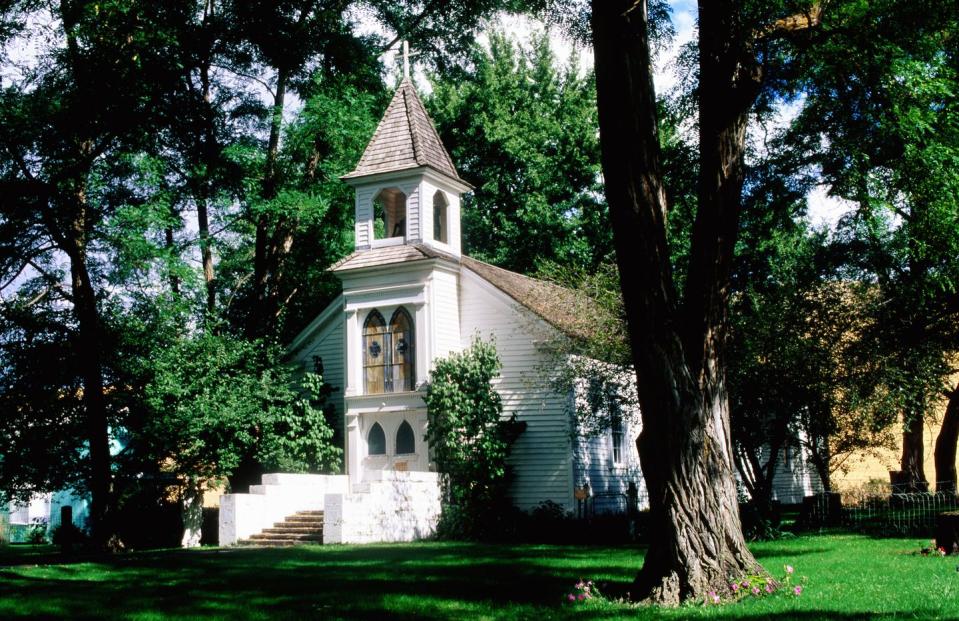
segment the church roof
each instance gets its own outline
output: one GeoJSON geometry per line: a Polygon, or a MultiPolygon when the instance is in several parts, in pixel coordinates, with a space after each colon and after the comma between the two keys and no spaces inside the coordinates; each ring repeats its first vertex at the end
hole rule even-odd
{"type": "Polygon", "coordinates": [[[345,257],[331,266],[330,271],[335,272],[374,267],[420,260],[441,258],[458,264],[459,259],[454,256],[436,249],[424,244],[402,244],[365,250],[356,251],[345,257]]]}
{"type": "Polygon", "coordinates": [[[450,156],[443,145],[430,118],[412,83],[408,78],[403,78],[354,171],[341,178],[348,179],[421,167],[429,167],[447,176],[460,181],[450,156]]]}
{"type": "Polygon", "coordinates": [[[587,338],[603,327],[600,312],[595,303],[583,294],[547,281],[536,279],[489,264],[467,256],[456,257],[424,244],[389,246],[354,252],[332,266],[329,270],[337,272],[431,259],[444,259],[468,269],[563,333],[576,338],[587,338]]]}
{"type": "Polygon", "coordinates": [[[603,328],[598,306],[587,296],[574,290],[546,281],[537,279],[491,265],[464,255],[461,260],[462,265],[565,334],[577,338],[588,338],[603,328]]]}

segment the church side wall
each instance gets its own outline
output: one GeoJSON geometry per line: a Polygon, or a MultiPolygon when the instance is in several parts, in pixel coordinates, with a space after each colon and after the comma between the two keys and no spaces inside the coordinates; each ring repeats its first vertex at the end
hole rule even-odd
{"type": "Polygon", "coordinates": [[[514,445],[510,461],[513,468],[512,496],[515,503],[520,509],[531,509],[547,499],[573,511],[572,449],[570,439],[570,421],[567,409],[567,397],[552,388],[547,370],[550,366],[550,355],[543,352],[536,344],[551,335],[555,335],[555,331],[484,280],[464,268],[460,277],[462,345],[468,347],[475,334],[487,339],[493,336],[502,365],[501,376],[494,383],[502,397],[504,412],[507,416],[515,413],[518,420],[527,422],[527,428],[514,445]]]}
{"type": "Polygon", "coordinates": [[[588,482],[591,496],[591,510],[598,514],[603,513],[626,513],[629,483],[633,482],[636,486],[639,509],[648,509],[648,495],[642,474],[635,440],[642,428],[637,412],[632,426],[625,420],[623,426],[624,435],[620,462],[614,459],[612,432],[606,430],[593,437],[578,435],[574,443],[574,461],[573,468],[575,484],[579,488],[588,482]]]}
{"type": "Polygon", "coordinates": [[[301,348],[295,359],[296,363],[302,366],[306,370],[311,372],[314,368],[314,356],[320,357],[323,365],[323,376],[324,382],[334,388],[330,396],[330,400],[336,408],[338,425],[337,431],[340,437],[344,437],[344,392],[346,384],[345,335],[345,320],[342,312],[335,312],[313,337],[310,343],[301,348]]]}
{"type": "Polygon", "coordinates": [[[436,269],[432,277],[432,295],[434,335],[434,358],[444,357],[455,351],[459,351],[461,347],[459,317],[458,275],[436,269]]]}

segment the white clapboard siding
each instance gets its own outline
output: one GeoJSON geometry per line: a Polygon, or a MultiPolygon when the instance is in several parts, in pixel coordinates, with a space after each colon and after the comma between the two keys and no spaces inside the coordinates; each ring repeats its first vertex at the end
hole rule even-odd
{"type": "Polygon", "coordinates": [[[821,481],[813,465],[809,460],[805,452],[792,448],[781,451],[773,481],[773,498],[784,504],[798,504],[807,496],[823,492],[821,481]]]}
{"type": "MultiPolygon", "coordinates": [[[[799,504],[807,496],[823,492],[821,481],[813,465],[804,451],[798,450],[794,447],[786,449],[781,449],[777,461],[775,473],[773,477],[772,498],[784,504],[799,504]]],[[[764,465],[768,463],[769,455],[769,447],[764,447],[760,450],[759,459],[760,463],[764,465]]],[[[737,469],[736,473],[737,481],[741,481],[741,475],[737,469]]]]}
{"type": "Polygon", "coordinates": [[[575,485],[579,488],[588,482],[590,486],[592,509],[596,513],[620,513],[626,511],[627,494],[630,480],[636,485],[640,509],[648,509],[648,495],[642,474],[635,440],[641,429],[641,423],[637,412],[631,424],[624,420],[624,430],[623,453],[621,461],[616,464],[614,457],[612,434],[608,429],[596,436],[589,437],[579,434],[574,443],[573,469],[575,485]]]}
{"type": "Polygon", "coordinates": [[[318,326],[311,326],[315,331],[308,337],[308,341],[298,351],[294,360],[308,371],[314,370],[314,355],[322,360],[324,382],[333,388],[330,398],[331,403],[335,406],[340,427],[339,432],[343,433],[344,411],[345,413],[344,394],[346,381],[345,338],[345,318],[342,311],[343,305],[342,298],[338,298],[323,314],[328,316],[318,326]]]}
{"type": "Polygon", "coordinates": [[[572,460],[570,419],[567,407],[567,397],[555,391],[550,384],[548,369],[555,368],[556,361],[538,347],[536,343],[556,332],[506,295],[465,267],[460,276],[460,309],[462,346],[468,346],[476,334],[486,339],[493,337],[502,365],[501,375],[493,383],[502,397],[505,416],[516,414],[518,420],[526,422],[528,426],[513,446],[510,461],[513,473],[512,498],[520,509],[530,509],[545,501],[552,501],[572,511],[572,460]]]}
{"type": "Polygon", "coordinates": [[[421,241],[420,224],[420,209],[421,205],[420,194],[420,189],[417,184],[409,193],[407,197],[406,208],[406,235],[408,240],[413,241],[421,241]]]}
{"type": "Polygon", "coordinates": [[[434,270],[432,277],[431,293],[432,297],[433,320],[435,328],[434,357],[441,358],[461,349],[458,282],[459,278],[457,274],[441,270],[434,270]]]}
{"type": "Polygon", "coordinates": [[[376,189],[368,186],[367,187],[359,188],[356,193],[355,220],[355,242],[356,248],[369,248],[373,239],[372,221],[373,219],[373,208],[372,203],[376,189]]]}

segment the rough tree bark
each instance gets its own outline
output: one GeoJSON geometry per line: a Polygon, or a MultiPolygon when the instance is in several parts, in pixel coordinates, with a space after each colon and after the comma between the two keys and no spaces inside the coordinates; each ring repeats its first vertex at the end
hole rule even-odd
{"type": "Polygon", "coordinates": [[[642,408],[643,430],[637,441],[643,471],[650,494],[652,543],[631,591],[632,598],[671,605],[712,592],[727,593],[729,578],[762,571],[745,544],[740,525],[729,423],[729,411],[723,359],[729,274],[738,225],[747,114],[758,91],[758,78],[744,38],[734,2],[700,2],[700,137],[701,183],[687,288],[681,304],[673,283],[666,232],[667,205],[661,170],[655,96],[648,38],[646,3],[640,0],[592,0],[592,19],[603,169],[642,408]]]}
{"type": "Polygon", "coordinates": [[[923,492],[928,491],[928,483],[924,471],[924,444],[923,440],[924,424],[924,417],[919,413],[907,413],[904,427],[901,459],[900,466],[900,483],[905,487],[900,491],[915,492],[923,492]]]}
{"type": "Polygon", "coordinates": [[[957,444],[959,440],[959,384],[948,396],[949,398],[941,429],[937,437],[934,452],[934,457],[936,473],[936,492],[955,494],[957,490],[957,473],[956,466],[957,444]]]}

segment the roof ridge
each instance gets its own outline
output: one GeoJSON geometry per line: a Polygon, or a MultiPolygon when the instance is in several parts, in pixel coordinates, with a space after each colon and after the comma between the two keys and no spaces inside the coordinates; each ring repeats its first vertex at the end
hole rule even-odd
{"type": "MultiPolygon", "coordinates": [[[[422,147],[419,143],[420,142],[418,134],[415,128],[415,121],[412,117],[412,105],[410,101],[410,91],[413,87],[409,79],[404,78],[400,88],[403,89],[404,105],[404,110],[411,139],[414,161],[420,165],[425,165],[421,159],[422,147]]],[[[415,91],[413,95],[415,98],[415,91]]]]}

